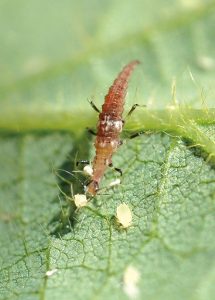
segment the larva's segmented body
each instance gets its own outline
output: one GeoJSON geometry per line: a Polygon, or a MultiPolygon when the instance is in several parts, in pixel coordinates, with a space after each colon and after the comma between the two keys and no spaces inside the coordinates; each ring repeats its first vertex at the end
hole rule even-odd
{"type": "Polygon", "coordinates": [[[139,61],[135,60],[126,65],[115,80],[113,84],[109,89],[108,93],[105,97],[105,101],[102,107],[102,111],[99,115],[99,120],[97,126],[97,133],[95,143],[96,154],[92,164],[93,169],[93,173],[91,177],[91,181],[87,188],[87,192],[92,196],[96,194],[99,188],[99,184],[103,176],[106,169],[112,162],[112,156],[113,154],[121,144],[119,136],[122,130],[124,122],[123,121],[122,116],[128,83],[129,78],[133,70],[138,63],[139,65],[139,61]]]}

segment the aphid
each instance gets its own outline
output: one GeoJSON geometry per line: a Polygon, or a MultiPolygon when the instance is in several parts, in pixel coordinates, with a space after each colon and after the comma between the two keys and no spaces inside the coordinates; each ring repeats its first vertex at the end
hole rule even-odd
{"type": "MultiPolygon", "coordinates": [[[[136,65],[139,64],[139,61],[135,60],[126,65],[115,80],[113,84],[109,89],[108,93],[105,97],[105,101],[102,107],[102,110],[99,115],[99,120],[97,126],[97,131],[96,135],[95,146],[96,154],[92,164],[93,172],[91,180],[86,189],[87,193],[88,193],[92,196],[96,195],[97,191],[98,191],[100,182],[104,174],[107,167],[112,165],[112,155],[118,148],[122,143],[119,137],[123,127],[124,123],[122,116],[127,88],[129,79],[132,72],[136,65]]],[[[130,110],[129,114],[134,110],[137,105],[134,105],[130,110]]],[[[99,112],[95,105],[91,102],[94,109],[99,112]]],[[[121,169],[114,169],[121,173],[121,169]]]]}
{"type": "Polygon", "coordinates": [[[58,270],[59,269],[51,269],[53,270],[49,270],[44,274],[48,277],[49,277],[55,274],[58,270]]]}
{"type": "Polygon", "coordinates": [[[121,224],[123,228],[129,228],[127,227],[131,226],[132,220],[132,213],[128,205],[124,203],[121,203],[117,208],[116,215],[117,221],[121,224]]]}
{"type": "Polygon", "coordinates": [[[140,274],[138,270],[134,267],[130,265],[130,266],[127,267],[124,273],[123,280],[123,287],[124,291],[128,296],[129,298],[133,299],[137,297],[139,292],[138,285],[139,280],[140,278],[140,274]]]}
{"type": "Polygon", "coordinates": [[[88,204],[88,200],[86,196],[86,194],[75,194],[74,196],[73,189],[73,185],[71,184],[70,186],[71,190],[71,194],[72,198],[69,198],[73,201],[74,201],[75,204],[78,209],[83,207],[87,205],[88,204]]]}
{"type": "Polygon", "coordinates": [[[87,198],[85,194],[78,194],[74,195],[74,202],[77,208],[80,208],[85,206],[89,203],[88,202],[87,198]]]}
{"type": "Polygon", "coordinates": [[[109,183],[109,187],[113,187],[117,185],[121,184],[121,180],[118,178],[113,181],[109,183]]]}
{"type": "Polygon", "coordinates": [[[92,176],[93,172],[92,166],[90,165],[86,165],[83,169],[83,171],[86,175],[91,176],[92,176]]]}

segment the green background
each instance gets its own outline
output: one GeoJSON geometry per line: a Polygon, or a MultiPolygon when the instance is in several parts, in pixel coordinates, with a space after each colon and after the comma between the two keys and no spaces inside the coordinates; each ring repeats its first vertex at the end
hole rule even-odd
{"type": "MultiPolygon", "coordinates": [[[[188,0],[170,1],[149,1],[145,0],[121,1],[35,1],[31,0],[9,1],[0,2],[0,300],[75,299],[129,299],[123,288],[123,274],[130,264],[140,272],[138,299],[187,299],[198,300],[213,299],[215,274],[215,242],[214,238],[215,186],[214,102],[215,66],[214,45],[215,1],[188,0]],[[138,108],[127,122],[124,134],[126,141],[113,158],[114,165],[123,169],[122,184],[113,190],[109,189],[97,196],[86,208],[76,212],[72,202],[68,198],[71,181],[75,192],[83,193],[83,189],[74,177],[59,169],[73,171],[75,159],[92,159],[94,154],[92,139],[85,132],[85,126],[96,127],[97,116],[86,100],[93,99],[99,108],[109,87],[123,66],[134,58],[142,62],[136,69],[130,81],[125,108],[126,112],[135,103],[144,104],[147,108],[138,108]],[[117,205],[126,202],[133,211],[133,225],[127,230],[120,229],[114,217],[117,205]],[[129,134],[140,130],[147,130],[145,134],[133,140],[128,139],[129,134]],[[46,277],[46,271],[56,269],[54,276],[46,277]]],[[[118,175],[109,169],[101,185],[105,187],[118,175]]]]}

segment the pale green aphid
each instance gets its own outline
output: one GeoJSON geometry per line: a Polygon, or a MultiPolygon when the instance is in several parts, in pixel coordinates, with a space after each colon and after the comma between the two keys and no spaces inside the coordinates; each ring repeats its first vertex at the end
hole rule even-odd
{"type": "Polygon", "coordinates": [[[127,204],[126,203],[122,203],[117,207],[116,216],[116,217],[118,221],[122,226],[123,228],[127,228],[131,226],[132,222],[132,214],[131,210],[127,204]]]}
{"type": "Polygon", "coordinates": [[[78,194],[74,195],[74,201],[77,208],[81,208],[87,205],[88,203],[88,202],[87,198],[85,194],[78,194]]]}

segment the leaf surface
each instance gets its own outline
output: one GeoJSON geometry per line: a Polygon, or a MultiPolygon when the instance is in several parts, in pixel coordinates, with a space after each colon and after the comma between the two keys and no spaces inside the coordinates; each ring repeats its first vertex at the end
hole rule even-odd
{"type": "MultiPolygon", "coordinates": [[[[188,299],[196,300],[213,299],[215,274],[215,231],[214,110],[214,29],[215,1],[147,1],[89,1],[64,1],[58,2],[23,0],[18,4],[2,1],[0,5],[0,69],[0,130],[0,296],[0,300],[111,299],[129,299],[123,283],[123,276],[128,266],[133,266],[141,275],[136,287],[139,299],[188,299]],[[83,191],[77,180],[59,169],[73,171],[75,159],[93,159],[93,149],[91,141],[84,132],[85,126],[95,126],[96,118],[86,100],[93,96],[97,105],[101,105],[108,88],[122,67],[132,59],[141,59],[142,65],[135,70],[130,83],[126,103],[126,111],[134,103],[147,104],[147,108],[136,110],[126,125],[126,134],[145,129],[146,134],[125,142],[113,158],[114,166],[123,169],[122,184],[114,189],[105,189],[83,209],[76,211],[73,204],[65,195],[70,195],[70,186],[66,180],[73,183],[75,193],[83,191]],[[127,229],[121,228],[115,218],[117,205],[124,202],[128,204],[133,214],[132,226],[127,229]],[[176,83],[176,94],[174,84],[171,92],[173,78],[176,83]]],[[[109,170],[101,184],[105,188],[118,175],[109,170]]]]}

